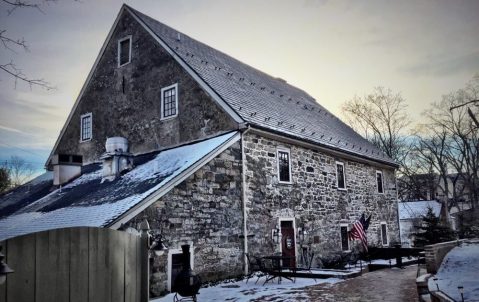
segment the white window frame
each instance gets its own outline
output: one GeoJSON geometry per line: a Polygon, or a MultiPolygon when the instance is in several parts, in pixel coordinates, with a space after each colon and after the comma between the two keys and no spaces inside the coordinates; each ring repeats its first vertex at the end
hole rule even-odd
{"type": "Polygon", "coordinates": [[[376,171],[375,176],[375,180],[377,189],[377,193],[380,194],[384,194],[385,189],[384,184],[384,176],[382,172],[383,171],[377,170],[376,171]],[[381,182],[382,188],[382,192],[379,192],[379,188],[377,179],[378,175],[379,173],[381,176],[381,182]]]}
{"type": "Polygon", "coordinates": [[[277,170],[278,182],[284,184],[292,184],[292,167],[291,162],[292,164],[291,158],[291,154],[290,149],[282,147],[278,147],[277,150],[276,154],[277,162],[277,170]],[[289,177],[289,181],[281,181],[280,174],[280,160],[279,153],[282,152],[289,154],[288,155],[288,159],[289,177]]]}
{"type": "Polygon", "coordinates": [[[83,142],[91,141],[91,140],[93,136],[93,124],[92,113],[90,112],[91,113],[87,113],[80,116],[80,143],[83,142]],[[90,120],[90,137],[87,139],[83,139],[83,119],[88,117],[90,120]]]}
{"type": "Polygon", "coordinates": [[[381,228],[381,238],[380,238],[382,246],[389,246],[389,241],[388,232],[389,234],[388,229],[387,222],[383,221],[382,220],[380,224],[381,228]],[[386,243],[383,242],[383,227],[381,226],[385,225],[386,233],[386,243]]]}
{"type": "Polygon", "coordinates": [[[121,67],[131,63],[132,53],[132,36],[130,35],[118,40],[117,49],[117,63],[118,67],[121,67]],[[129,40],[129,55],[128,62],[124,63],[125,64],[120,64],[121,52],[121,42],[126,41],[124,40],[129,40]]]}
{"type": "Polygon", "coordinates": [[[350,252],[351,250],[351,246],[349,238],[349,236],[348,232],[350,231],[349,228],[349,224],[345,223],[340,223],[340,248],[342,252],[350,252]],[[347,250],[343,250],[342,241],[342,234],[341,229],[342,227],[346,227],[347,232],[346,233],[348,245],[348,249],[347,250]]]}
{"type": "MultiPolygon", "coordinates": [[[[182,254],[182,250],[183,249],[180,248],[176,249],[172,249],[168,250],[168,255],[167,282],[167,290],[171,292],[171,288],[173,284],[173,280],[171,280],[172,264],[172,260],[173,254],[182,254]]],[[[190,256],[190,261],[191,269],[194,270],[194,257],[193,253],[194,251],[193,246],[194,245],[190,244],[190,250],[189,248],[190,256]]]]}
{"type": "Polygon", "coordinates": [[[347,190],[346,180],[346,176],[345,165],[343,162],[337,161],[336,162],[335,166],[336,178],[336,186],[338,190],[347,190]],[[344,188],[340,188],[339,185],[338,169],[337,168],[338,165],[341,165],[343,168],[343,174],[344,184],[344,188]]]}
{"type": "Polygon", "coordinates": [[[174,118],[178,116],[178,99],[179,99],[178,95],[179,91],[178,90],[178,83],[175,83],[175,84],[165,87],[161,89],[161,100],[160,109],[161,115],[160,120],[166,120],[174,118]],[[175,103],[176,111],[175,115],[171,115],[166,117],[164,115],[164,91],[172,89],[173,87],[175,90],[175,103]]]}

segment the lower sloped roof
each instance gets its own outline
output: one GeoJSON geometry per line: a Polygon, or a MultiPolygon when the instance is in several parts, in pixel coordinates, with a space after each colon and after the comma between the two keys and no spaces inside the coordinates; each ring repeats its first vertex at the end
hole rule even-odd
{"type": "Polygon", "coordinates": [[[101,227],[108,226],[129,211],[143,202],[151,195],[163,189],[176,180],[194,172],[209,161],[213,157],[239,139],[238,132],[233,132],[195,143],[151,154],[140,156],[134,159],[138,165],[133,169],[116,180],[102,183],[102,173],[100,164],[92,164],[84,170],[91,170],[63,187],[49,192],[45,187],[51,188],[53,182],[52,173],[48,172],[40,178],[0,198],[0,204],[7,201],[10,208],[0,207],[0,241],[25,234],[58,228],[82,226],[101,227]],[[43,195],[36,192],[28,193],[28,187],[33,188],[32,183],[41,185],[43,195]]]}

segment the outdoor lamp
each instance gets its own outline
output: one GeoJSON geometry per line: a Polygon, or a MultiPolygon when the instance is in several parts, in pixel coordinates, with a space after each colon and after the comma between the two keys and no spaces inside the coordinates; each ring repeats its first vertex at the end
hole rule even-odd
{"type": "Polygon", "coordinates": [[[273,228],[273,240],[275,243],[279,243],[280,241],[281,236],[281,232],[280,232],[279,228],[275,228],[274,230],[273,228]]]}
{"type": "Polygon", "coordinates": [[[151,248],[152,249],[156,251],[161,251],[166,249],[166,248],[163,242],[162,235],[160,234],[157,235],[153,237],[153,242],[151,248]]]}
{"type": "Polygon", "coordinates": [[[6,275],[14,272],[4,261],[5,256],[4,255],[1,251],[2,247],[0,247],[0,284],[3,284],[6,280],[6,275]]]}
{"type": "Polygon", "coordinates": [[[458,286],[458,289],[461,295],[461,301],[464,302],[464,287],[462,286],[458,286]]]}

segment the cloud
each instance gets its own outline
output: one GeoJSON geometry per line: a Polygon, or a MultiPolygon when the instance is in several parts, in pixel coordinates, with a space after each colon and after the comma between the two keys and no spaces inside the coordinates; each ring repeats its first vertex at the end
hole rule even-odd
{"type": "Polygon", "coordinates": [[[448,76],[461,73],[473,73],[479,71],[479,51],[469,53],[453,57],[439,56],[425,58],[422,62],[405,67],[400,68],[399,71],[407,74],[419,76],[428,76],[439,77],[448,76]]]}
{"type": "Polygon", "coordinates": [[[8,131],[13,132],[24,134],[28,134],[20,130],[8,127],[1,125],[0,124],[0,129],[8,131]]]}

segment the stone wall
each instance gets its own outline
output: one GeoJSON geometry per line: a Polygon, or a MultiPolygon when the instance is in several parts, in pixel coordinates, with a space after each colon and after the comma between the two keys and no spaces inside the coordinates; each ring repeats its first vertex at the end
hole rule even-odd
{"type": "MultiPolygon", "coordinates": [[[[380,221],[387,222],[389,242],[399,242],[395,180],[394,169],[382,168],[337,157],[318,151],[284,143],[249,132],[245,137],[246,175],[246,193],[248,243],[250,253],[262,255],[279,251],[279,245],[272,242],[272,230],[278,223],[279,218],[293,218],[296,226],[304,228],[308,233],[303,243],[320,258],[326,258],[341,251],[340,223],[350,224],[361,217],[361,213],[372,214],[371,223],[367,232],[369,245],[381,245],[380,221]],[[277,147],[287,148],[291,151],[292,174],[292,184],[279,184],[277,169],[277,147]],[[336,160],[344,163],[347,190],[338,190],[336,186],[336,160]],[[376,170],[382,171],[384,180],[384,194],[377,193],[376,170]]],[[[297,256],[300,243],[297,238],[297,256]]]]}
{"type": "MultiPolygon", "coordinates": [[[[132,220],[129,224],[136,227],[146,213],[153,232],[160,232],[163,236],[164,243],[170,249],[180,249],[182,244],[189,244],[193,246],[195,272],[199,273],[204,282],[236,277],[243,273],[243,217],[241,180],[241,149],[239,141],[199,170],[132,220]]],[[[151,292],[153,296],[157,296],[167,291],[168,251],[153,254],[151,265],[151,292]]]]}
{"type": "Polygon", "coordinates": [[[108,137],[123,136],[129,140],[131,153],[143,153],[156,150],[205,137],[236,128],[236,124],[199,85],[154,39],[128,12],[124,12],[120,19],[88,84],[54,153],[78,154],[83,156],[84,163],[96,162],[105,149],[105,142],[108,137]],[[160,120],[160,111],[161,89],[178,82],[178,117],[166,120],[160,120]],[[131,63],[118,68],[117,59],[118,40],[129,35],[132,35],[132,55],[131,63]],[[80,115],[92,112],[93,125],[92,140],[80,143],[80,115]]]}

